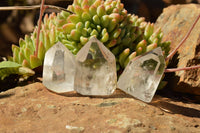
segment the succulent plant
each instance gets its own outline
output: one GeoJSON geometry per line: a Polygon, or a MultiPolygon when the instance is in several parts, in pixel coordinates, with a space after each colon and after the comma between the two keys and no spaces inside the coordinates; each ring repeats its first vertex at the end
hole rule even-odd
{"type": "MultiPolygon", "coordinates": [[[[74,14],[64,11],[57,14],[53,13],[49,15],[46,14],[43,21],[40,32],[38,53],[34,54],[36,48],[36,44],[37,26],[31,35],[26,35],[24,39],[19,39],[19,47],[15,45],[12,45],[13,57],[9,57],[8,60],[17,63],[26,68],[33,69],[37,67],[42,65],[44,60],[45,52],[58,41],[62,42],[72,53],[76,55],[76,54],[90,38],[94,36],[102,42],[104,43],[104,45],[112,51],[116,58],[117,64],[117,70],[123,70],[130,60],[137,56],[154,49],[155,48],[160,46],[162,48],[164,55],[168,55],[170,48],[170,42],[162,42],[163,35],[160,29],[154,31],[154,24],[149,22],[145,22],[145,19],[143,17],[139,17],[133,14],[128,14],[120,0],[74,0],[73,4],[69,5],[67,9],[74,14]]],[[[1,67],[0,69],[0,76],[4,78],[10,74],[3,74],[1,67]]],[[[31,71],[27,71],[28,74],[31,71]]],[[[18,71],[17,74],[21,74],[18,71]]]]}
{"type": "Polygon", "coordinates": [[[27,77],[34,75],[35,73],[34,71],[26,67],[24,67],[21,65],[17,63],[9,61],[5,61],[1,63],[0,70],[0,76],[2,81],[3,79],[11,74],[16,74],[21,75],[25,78],[29,78],[27,77]]]}

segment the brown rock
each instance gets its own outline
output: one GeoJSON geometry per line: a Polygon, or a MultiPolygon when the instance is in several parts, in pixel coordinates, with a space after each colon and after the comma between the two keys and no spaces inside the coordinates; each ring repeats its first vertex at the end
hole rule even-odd
{"type": "MultiPolygon", "coordinates": [[[[163,12],[157,20],[156,25],[156,27],[160,27],[162,30],[164,34],[164,40],[165,40],[171,41],[171,50],[174,49],[183,38],[186,34],[200,12],[200,5],[194,4],[190,4],[186,5],[175,5],[165,8],[163,12]]],[[[171,62],[175,62],[175,60],[178,60],[178,64],[175,64],[179,68],[191,66],[200,65],[200,21],[199,21],[193,30],[191,34],[185,43],[181,47],[178,51],[178,56],[177,58],[173,58],[171,62]]],[[[193,94],[200,95],[200,69],[192,69],[194,70],[174,72],[176,77],[177,75],[178,81],[177,79],[178,82],[173,85],[173,89],[177,91],[179,91],[193,94]]]]}
{"type": "Polygon", "coordinates": [[[163,2],[165,2],[167,4],[184,4],[192,2],[192,0],[163,0],[163,2]]]}
{"type": "Polygon", "coordinates": [[[200,115],[199,113],[200,105],[193,103],[184,103],[180,101],[175,101],[168,98],[158,97],[158,96],[154,98],[151,104],[148,104],[135,99],[117,90],[113,95],[106,97],[90,97],[78,95],[76,92],[68,93],[64,95],[58,95],[49,91],[40,83],[34,83],[21,87],[17,87],[0,93],[0,132],[3,133],[11,132],[22,133],[45,133],[43,132],[58,133],[100,133],[102,132],[107,133],[118,133],[127,132],[136,133],[145,132],[143,133],[152,132],[156,132],[160,133],[167,132],[182,132],[180,133],[196,132],[200,132],[200,115]]]}
{"type": "Polygon", "coordinates": [[[200,3],[200,0],[161,0],[164,2],[168,5],[173,4],[180,4],[193,3],[200,3]]]}

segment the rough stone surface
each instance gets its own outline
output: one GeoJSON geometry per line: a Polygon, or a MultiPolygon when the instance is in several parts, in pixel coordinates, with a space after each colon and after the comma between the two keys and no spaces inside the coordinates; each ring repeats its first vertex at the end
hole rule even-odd
{"type": "Polygon", "coordinates": [[[185,4],[194,2],[198,2],[199,4],[200,1],[198,0],[161,0],[164,2],[168,5],[175,4],[185,4]]]}
{"type": "MultiPolygon", "coordinates": [[[[175,5],[165,8],[163,12],[157,20],[156,25],[156,27],[160,27],[162,29],[164,36],[164,41],[168,40],[171,41],[171,50],[174,49],[187,33],[193,23],[200,12],[200,5],[192,4],[189,4],[185,5],[175,5]]],[[[193,30],[190,36],[180,49],[178,51],[178,57],[172,59],[173,67],[177,67],[180,68],[188,66],[200,65],[200,29],[199,31],[200,25],[200,21],[199,21],[193,30]],[[176,65],[176,60],[178,60],[178,62],[176,65]]],[[[177,91],[179,91],[193,94],[200,95],[200,79],[199,77],[200,73],[200,69],[192,69],[194,70],[176,72],[174,78],[176,75],[176,83],[172,83],[174,84],[173,88],[177,91]]],[[[175,79],[172,80],[175,81],[175,79]]]]}
{"type": "Polygon", "coordinates": [[[164,133],[162,132],[189,133],[193,132],[196,133],[200,131],[200,104],[186,103],[158,96],[154,97],[153,101],[149,104],[140,101],[118,90],[112,95],[108,97],[90,97],[82,96],[74,92],[58,95],[49,91],[39,82],[19,87],[0,93],[0,133],[11,133],[9,132],[21,133],[25,132],[32,133],[42,133],[46,132],[51,133],[91,133],[97,132],[110,133],[120,133],[125,132],[137,133],[145,132],[143,133],[153,132],[164,133]]]}

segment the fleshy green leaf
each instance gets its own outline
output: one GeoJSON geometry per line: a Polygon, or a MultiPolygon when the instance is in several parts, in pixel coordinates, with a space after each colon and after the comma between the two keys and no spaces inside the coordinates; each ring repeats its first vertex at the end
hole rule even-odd
{"type": "Polygon", "coordinates": [[[22,66],[22,65],[15,62],[9,61],[3,61],[1,62],[0,63],[0,69],[5,68],[18,67],[22,66]]]}

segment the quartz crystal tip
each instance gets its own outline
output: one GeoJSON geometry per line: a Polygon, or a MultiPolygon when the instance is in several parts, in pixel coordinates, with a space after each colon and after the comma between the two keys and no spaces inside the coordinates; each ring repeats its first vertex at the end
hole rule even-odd
{"type": "Polygon", "coordinates": [[[143,55],[137,57],[130,61],[123,72],[119,78],[118,83],[118,88],[122,90],[136,98],[141,100],[145,102],[151,102],[152,99],[155,93],[163,75],[165,67],[165,60],[162,51],[160,47],[157,48],[143,55]]]}
{"type": "Polygon", "coordinates": [[[76,59],[77,63],[76,67],[75,82],[74,89],[79,93],[83,95],[109,95],[113,93],[115,91],[117,82],[116,65],[115,57],[112,53],[103,45],[104,44],[94,37],[92,38],[91,38],[77,54],[76,59]]]}
{"type": "Polygon", "coordinates": [[[53,46],[46,52],[44,61],[43,76],[43,84],[50,90],[57,93],[62,93],[72,91],[74,90],[74,84],[75,66],[75,59],[74,55],[61,43],[59,42],[53,46]]]}

